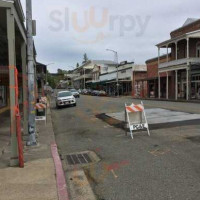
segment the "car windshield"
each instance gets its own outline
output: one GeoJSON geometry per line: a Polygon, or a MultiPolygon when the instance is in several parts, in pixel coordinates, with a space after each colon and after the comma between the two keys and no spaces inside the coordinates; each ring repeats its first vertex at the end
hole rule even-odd
{"type": "Polygon", "coordinates": [[[72,92],[78,92],[74,89],[69,90],[72,92]]]}
{"type": "Polygon", "coordinates": [[[66,92],[64,92],[58,93],[58,97],[65,97],[72,96],[72,93],[68,91],[66,92]]]}

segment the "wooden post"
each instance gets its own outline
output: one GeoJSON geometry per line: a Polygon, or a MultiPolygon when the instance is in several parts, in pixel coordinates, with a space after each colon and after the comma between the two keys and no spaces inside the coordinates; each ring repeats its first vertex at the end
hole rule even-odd
{"type": "Polygon", "coordinates": [[[186,100],[189,100],[189,70],[187,67],[186,72],[186,100]]]}
{"type": "Polygon", "coordinates": [[[11,124],[10,122],[11,129],[10,127],[11,135],[11,151],[10,166],[17,166],[19,165],[18,154],[17,132],[16,131],[16,117],[15,108],[16,104],[15,97],[15,69],[16,63],[15,44],[15,23],[14,16],[11,11],[11,9],[7,9],[7,27],[8,47],[8,53],[9,71],[9,75],[10,95],[10,116],[11,124]]]}
{"type": "Polygon", "coordinates": [[[169,79],[168,72],[165,73],[167,73],[166,80],[166,99],[169,99],[169,79]]]}
{"type": "Polygon", "coordinates": [[[160,77],[160,73],[158,73],[158,97],[160,100],[161,96],[161,88],[160,83],[161,85],[160,77]]]}
{"type": "Polygon", "coordinates": [[[178,74],[177,76],[178,71],[176,69],[175,71],[175,98],[177,101],[178,97],[178,74]]]}
{"type": "Polygon", "coordinates": [[[23,81],[23,118],[24,122],[23,127],[25,136],[26,135],[28,135],[28,119],[27,121],[28,117],[28,78],[27,73],[26,56],[26,45],[25,41],[23,41],[21,47],[21,51],[22,67],[22,71],[23,77],[22,75],[23,81]]]}

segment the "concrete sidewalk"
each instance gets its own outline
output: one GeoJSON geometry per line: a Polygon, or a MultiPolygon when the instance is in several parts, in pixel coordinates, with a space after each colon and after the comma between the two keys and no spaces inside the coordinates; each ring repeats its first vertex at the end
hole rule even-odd
{"type": "Polygon", "coordinates": [[[51,153],[51,143],[55,141],[54,136],[51,120],[50,110],[48,113],[48,119],[47,126],[42,122],[37,123],[38,137],[39,144],[35,147],[27,147],[24,149],[25,155],[25,169],[16,168],[12,168],[8,167],[10,154],[8,147],[5,152],[0,158],[0,199],[5,200],[30,200],[34,199],[43,200],[57,200],[58,198],[56,183],[56,179],[54,163],[51,153]]]}
{"type": "Polygon", "coordinates": [[[4,153],[4,149],[9,145],[10,141],[10,134],[9,136],[10,128],[10,117],[9,119],[10,114],[9,111],[7,111],[1,114],[0,115],[0,120],[1,118],[0,123],[0,156],[4,153]]]}

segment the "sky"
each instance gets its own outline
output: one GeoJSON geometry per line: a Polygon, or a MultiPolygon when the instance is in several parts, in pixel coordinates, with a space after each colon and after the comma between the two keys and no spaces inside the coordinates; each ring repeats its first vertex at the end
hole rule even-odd
{"type": "MultiPolygon", "coordinates": [[[[133,61],[137,64],[144,64],[146,60],[157,56],[157,49],[155,45],[170,38],[170,32],[182,26],[187,18],[200,18],[199,11],[200,1],[194,0],[169,0],[167,1],[153,0],[68,0],[32,0],[33,4],[33,17],[37,22],[37,34],[34,38],[37,54],[37,61],[45,64],[54,63],[48,66],[49,72],[56,72],[58,68],[67,70],[71,70],[75,68],[77,63],[81,64],[83,60],[83,54],[86,53],[89,59],[98,60],[115,60],[114,53],[105,49],[111,49],[118,52],[119,62],[124,61],[133,61]]],[[[25,0],[21,0],[24,10],[25,12],[25,0]]],[[[160,53],[166,53],[165,51],[160,53]]]]}

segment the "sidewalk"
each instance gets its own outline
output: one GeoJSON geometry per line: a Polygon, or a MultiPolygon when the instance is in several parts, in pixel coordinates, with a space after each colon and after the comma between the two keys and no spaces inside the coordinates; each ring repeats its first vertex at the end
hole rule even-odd
{"type": "Polygon", "coordinates": [[[51,120],[50,110],[48,113],[48,119],[47,126],[44,125],[44,122],[37,123],[37,130],[39,130],[38,136],[39,144],[37,147],[25,147],[24,151],[25,161],[25,169],[16,168],[12,168],[8,167],[10,154],[9,153],[9,149],[8,147],[2,157],[0,153],[0,199],[5,200],[57,200],[58,198],[56,183],[56,179],[54,163],[51,153],[51,143],[55,141],[54,136],[51,120]]]}
{"type": "Polygon", "coordinates": [[[1,156],[5,148],[9,145],[10,139],[10,134],[9,136],[10,128],[10,117],[9,119],[10,114],[9,111],[7,111],[1,114],[0,115],[0,156],[1,156]]]}

